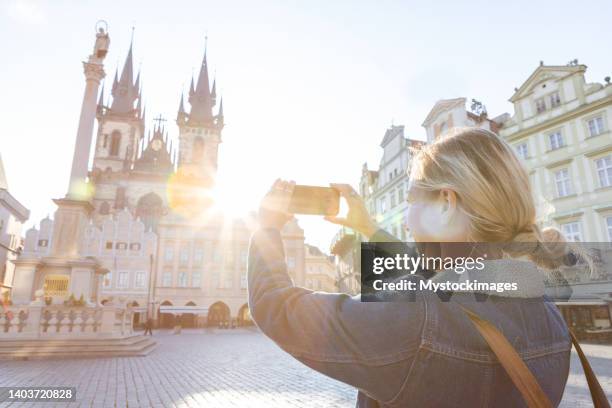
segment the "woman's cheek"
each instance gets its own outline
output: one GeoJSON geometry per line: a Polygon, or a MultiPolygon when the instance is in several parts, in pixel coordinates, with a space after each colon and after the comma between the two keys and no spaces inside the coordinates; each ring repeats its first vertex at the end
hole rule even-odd
{"type": "Polygon", "coordinates": [[[439,240],[444,229],[441,222],[440,212],[436,205],[429,204],[425,205],[416,203],[409,207],[406,222],[407,226],[410,230],[416,242],[436,242],[439,240]]]}

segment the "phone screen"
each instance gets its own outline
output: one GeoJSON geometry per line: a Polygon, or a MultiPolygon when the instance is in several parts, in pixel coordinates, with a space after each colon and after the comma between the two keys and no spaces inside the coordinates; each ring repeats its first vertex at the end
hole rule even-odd
{"type": "Polygon", "coordinates": [[[295,185],[289,205],[289,212],[296,214],[327,215],[337,215],[339,211],[339,192],[331,187],[326,187],[299,185],[295,185]]]}

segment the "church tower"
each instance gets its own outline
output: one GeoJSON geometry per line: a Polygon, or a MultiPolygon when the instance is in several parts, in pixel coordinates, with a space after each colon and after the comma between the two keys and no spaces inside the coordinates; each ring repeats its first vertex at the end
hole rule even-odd
{"type": "Polygon", "coordinates": [[[222,99],[219,105],[217,115],[213,115],[213,109],[216,105],[216,80],[210,88],[206,51],[205,49],[203,60],[196,85],[192,77],[189,93],[188,101],[190,105],[190,112],[186,113],[183,95],[181,97],[177,118],[177,124],[179,128],[179,148],[178,171],[201,186],[206,187],[213,187],[216,177],[218,154],[218,147],[221,142],[221,132],[224,126],[223,105],[222,99]]]}
{"type": "Polygon", "coordinates": [[[113,99],[109,105],[104,99],[104,87],[100,95],[97,110],[97,118],[99,122],[94,156],[93,169],[94,176],[104,172],[117,172],[129,170],[136,159],[138,152],[138,147],[144,134],[144,126],[145,120],[142,105],[142,98],[140,86],[140,72],[134,82],[133,58],[132,43],[129,49],[120,77],[115,73],[111,94],[113,99]]]}

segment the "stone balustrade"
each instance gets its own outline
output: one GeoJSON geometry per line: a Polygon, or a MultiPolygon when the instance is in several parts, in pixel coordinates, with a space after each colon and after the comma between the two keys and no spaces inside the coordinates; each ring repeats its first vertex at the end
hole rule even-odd
{"type": "Polygon", "coordinates": [[[78,338],[84,339],[89,338],[93,339],[102,338],[121,338],[133,334],[133,311],[131,307],[124,307],[112,305],[98,306],[73,306],[53,305],[47,306],[34,302],[30,305],[6,306],[0,308],[0,340],[19,339],[55,339],[78,338]]]}

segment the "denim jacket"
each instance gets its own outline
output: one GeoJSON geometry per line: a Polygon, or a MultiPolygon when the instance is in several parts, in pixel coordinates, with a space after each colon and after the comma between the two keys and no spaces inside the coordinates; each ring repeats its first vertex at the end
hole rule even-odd
{"type": "MultiPolygon", "coordinates": [[[[447,302],[431,291],[418,292],[413,302],[361,302],[360,297],[344,294],[318,292],[295,286],[287,271],[280,231],[273,229],[259,229],[251,237],[248,259],[248,290],[251,315],[261,331],[287,352],[304,364],[328,376],[357,388],[357,407],[526,407],[520,394],[483,339],[458,305],[462,305],[495,324],[512,344],[535,376],[555,407],[562,397],[568,375],[571,343],[566,325],[554,304],[543,297],[543,284],[536,267],[531,262],[508,260],[489,267],[489,272],[502,277],[506,271],[524,289],[517,295],[509,296],[490,293],[485,301],[478,301],[473,293],[454,293],[447,302]]],[[[398,240],[380,229],[370,240],[374,242],[393,242],[398,240]]],[[[441,279],[444,275],[437,274],[433,279],[441,279]]],[[[484,273],[478,281],[487,279],[484,273]]]]}

